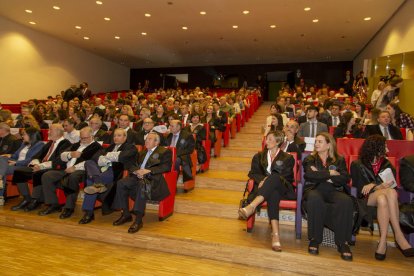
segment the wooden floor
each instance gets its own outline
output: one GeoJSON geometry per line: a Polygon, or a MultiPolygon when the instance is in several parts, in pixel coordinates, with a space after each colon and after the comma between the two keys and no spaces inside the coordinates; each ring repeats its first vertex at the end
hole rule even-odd
{"type": "Polygon", "coordinates": [[[137,233],[132,235],[127,233],[128,225],[115,227],[111,223],[118,217],[118,213],[103,217],[96,210],[96,220],[87,225],[79,225],[78,221],[82,215],[78,207],[74,216],[67,220],[60,220],[57,213],[43,218],[34,213],[12,212],[8,208],[19,200],[15,198],[0,210],[0,234],[1,238],[0,257],[1,275],[39,274],[44,275],[87,275],[91,274],[118,275],[140,274],[151,275],[187,274],[196,275],[273,275],[284,274],[329,275],[413,275],[414,259],[407,259],[395,248],[388,248],[386,261],[382,262],[375,261],[373,257],[378,237],[365,234],[357,235],[357,245],[353,248],[354,262],[343,262],[334,248],[321,247],[320,256],[311,256],[307,253],[306,228],[304,226],[302,240],[296,240],[292,223],[282,221],[281,236],[283,252],[277,253],[270,250],[270,230],[266,219],[258,219],[253,233],[245,233],[245,221],[237,220],[237,208],[247,177],[251,158],[261,147],[261,138],[260,129],[267,115],[269,106],[264,104],[230,144],[230,146],[222,150],[222,156],[211,161],[211,170],[196,176],[196,189],[188,193],[177,193],[174,215],[165,221],[159,222],[155,211],[149,210],[144,219],[144,228],[137,233]]]}

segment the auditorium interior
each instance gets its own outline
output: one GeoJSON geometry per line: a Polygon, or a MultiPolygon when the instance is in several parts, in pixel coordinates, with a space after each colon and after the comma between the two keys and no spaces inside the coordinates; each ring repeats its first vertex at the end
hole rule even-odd
{"type": "MultiPolygon", "coordinates": [[[[210,128],[202,145],[206,159],[201,165],[195,148],[190,156],[192,180],[184,180],[176,174],[184,173],[184,164],[163,174],[171,194],[164,200],[147,202],[142,229],[132,234],[126,225],[114,226],[113,222],[121,215],[120,207],[104,215],[102,203],[96,201],[93,222],[82,225],[83,181],[73,214],[64,219],[56,213],[40,217],[37,211],[10,210],[22,199],[11,174],[7,176],[4,206],[0,206],[0,267],[2,275],[294,275],[413,275],[414,258],[406,258],[401,253],[390,226],[388,231],[386,260],[378,261],[374,257],[380,238],[379,224],[375,219],[372,227],[361,227],[351,238],[352,261],[343,261],[334,242],[328,239],[335,233],[325,227],[319,255],[309,254],[308,225],[301,200],[282,200],[279,214],[281,251],[272,250],[272,228],[266,207],[257,210],[247,220],[240,217],[238,211],[247,186],[254,156],[265,148],[269,111],[286,91],[290,100],[297,87],[326,90],[334,94],[344,86],[347,70],[355,79],[360,71],[364,85],[353,96],[366,103],[367,110],[378,103],[369,101],[381,80],[385,80],[391,69],[399,76],[397,105],[413,117],[414,65],[414,0],[256,0],[211,0],[205,1],[183,0],[71,0],[24,0],[14,1],[0,0],[0,81],[2,85],[0,96],[0,111],[10,109],[15,123],[23,106],[31,106],[33,99],[47,105],[59,102],[71,86],[90,89],[91,95],[83,99],[87,106],[109,110],[105,103],[111,102],[115,105],[137,99],[130,126],[135,128],[140,119],[138,101],[154,103],[172,112],[176,99],[193,112],[196,105],[208,114],[204,100],[211,99],[221,107],[220,100],[240,101],[245,105],[233,118],[227,110],[223,131],[210,128]],[[212,132],[215,141],[208,141],[212,132]]],[[[394,152],[391,163],[397,165],[399,158],[414,154],[414,141],[387,141],[389,151],[394,152]]],[[[338,151],[347,153],[347,162],[358,153],[361,143],[353,143],[354,138],[337,138],[338,151]]],[[[301,192],[305,181],[301,158],[294,154],[295,162],[295,190],[301,192]]],[[[55,191],[60,204],[65,204],[66,191],[59,186],[55,191]]],[[[414,127],[403,131],[404,140],[413,135],[414,127]]],[[[41,133],[46,144],[51,131],[41,128],[41,133]]],[[[178,149],[171,150],[173,162],[177,162],[178,149]]],[[[414,194],[404,191],[408,201],[414,202],[414,194]]],[[[414,233],[405,236],[414,248],[414,233]]],[[[115,121],[106,122],[111,136],[115,121]]],[[[293,120],[297,119],[295,111],[284,114],[293,120]]],[[[150,106],[155,119],[159,107],[150,106]]],[[[23,127],[11,126],[16,133],[21,133],[23,127]]]]}

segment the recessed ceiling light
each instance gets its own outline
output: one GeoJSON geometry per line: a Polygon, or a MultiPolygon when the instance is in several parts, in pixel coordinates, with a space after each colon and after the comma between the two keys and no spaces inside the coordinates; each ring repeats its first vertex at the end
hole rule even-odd
{"type": "Polygon", "coordinates": [[[250,13],[250,11],[246,10],[245,9],[242,13],[246,15],[250,13]]]}
{"type": "Polygon", "coordinates": [[[187,30],[189,28],[185,26],[182,27],[183,30],[187,30]]]}
{"type": "Polygon", "coordinates": [[[146,36],[148,34],[146,32],[142,32],[141,35],[146,36]]]}
{"type": "Polygon", "coordinates": [[[76,29],[82,29],[82,27],[80,26],[75,26],[76,29]]]}
{"type": "Polygon", "coordinates": [[[206,15],[206,12],[204,11],[200,11],[201,16],[202,15],[206,15]]]}
{"type": "Polygon", "coordinates": [[[276,28],[276,25],[270,25],[270,28],[276,28]]]}
{"type": "Polygon", "coordinates": [[[29,24],[33,25],[37,24],[35,22],[31,21],[30,20],[29,24]]]}
{"type": "Polygon", "coordinates": [[[25,12],[28,13],[32,13],[32,10],[26,9],[25,12]]]}
{"type": "Polygon", "coordinates": [[[104,19],[105,21],[109,21],[112,20],[108,17],[105,17],[104,19]]]}
{"type": "Polygon", "coordinates": [[[318,19],[314,19],[313,18],[312,22],[316,23],[320,21],[318,19]]]}
{"type": "Polygon", "coordinates": [[[96,1],[96,4],[101,5],[104,3],[101,1],[96,1]]]}
{"type": "Polygon", "coordinates": [[[151,17],[151,14],[147,13],[143,14],[146,16],[144,17],[151,17]]]}
{"type": "Polygon", "coordinates": [[[58,10],[60,10],[60,7],[58,6],[53,6],[53,9],[58,10]]]}
{"type": "Polygon", "coordinates": [[[364,19],[365,21],[369,21],[373,18],[369,17],[365,17],[364,19]]]}
{"type": "Polygon", "coordinates": [[[309,7],[305,7],[304,10],[306,11],[310,11],[312,9],[309,7]]]}
{"type": "Polygon", "coordinates": [[[237,29],[239,27],[237,25],[233,25],[232,28],[237,29]]]}
{"type": "Polygon", "coordinates": [[[115,36],[114,38],[119,40],[121,38],[119,36],[115,36]]]}
{"type": "Polygon", "coordinates": [[[89,40],[90,38],[86,36],[82,38],[85,40],[89,40]]]}

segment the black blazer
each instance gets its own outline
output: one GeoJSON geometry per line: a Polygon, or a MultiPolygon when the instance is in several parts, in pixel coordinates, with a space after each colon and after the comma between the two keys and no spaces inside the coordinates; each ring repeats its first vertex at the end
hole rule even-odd
{"type": "MultiPolygon", "coordinates": [[[[172,164],[172,152],[168,149],[159,145],[152,153],[147,162],[144,168],[152,171],[148,177],[151,182],[151,194],[152,200],[159,201],[167,197],[170,193],[168,186],[165,179],[164,180],[163,173],[171,172],[172,164]]],[[[139,169],[144,160],[147,153],[148,149],[144,149],[146,150],[140,152],[137,162],[129,168],[131,173],[139,169]]]]}
{"type": "MultiPolygon", "coordinates": [[[[114,179],[118,179],[117,178],[122,175],[123,170],[129,170],[133,166],[137,159],[138,155],[138,151],[135,145],[127,143],[123,143],[119,148],[120,153],[118,157],[118,162],[112,162],[112,167],[114,171],[114,179]]],[[[94,154],[92,160],[98,162],[100,156],[105,156],[108,152],[112,152],[116,145],[112,144],[107,148],[102,148],[94,154]]]]}
{"type": "MultiPolygon", "coordinates": [[[[98,142],[94,141],[83,150],[80,157],[76,159],[75,165],[82,162],[93,159],[94,156],[102,147],[98,142]]],[[[74,143],[71,147],[64,151],[76,151],[80,146],[80,142],[74,143]]],[[[65,169],[67,164],[67,162],[64,162],[64,164],[61,168],[61,169],[65,169]]]]}
{"type": "Polygon", "coordinates": [[[206,140],[206,130],[204,127],[204,125],[200,125],[196,126],[194,130],[191,133],[191,125],[189,125],[185,127],[184,130],[188,132],[196,135],[196,141],[197,145],[202,145],[202,141],[205,140],[206,140]]]}
{"type": "Polygon", "coordinates": [[[108,136],[107,131],[102,130],[104,129],[99,129],[95,135],[94,136],[94,140],[97,141],[104,141],[108,139],[108,136]]]}
{"type": "Polygon", "coordinates": [[[322,161],[317,155],[311,154],[304,159],[303,163],[305,184],[304,188],[304,192],[316,188],[320,185],[332,185],[339,191],[344,191],[349,193],[349,189],[347,185],[350,177],[349,176],[345,160],[341,155],[334,163],[329,157],[327,161],[326,167],[323,166],[322,161]],[[335,176],[331,176],[329,172],[329,166],[335,166],[340,175],[335,176]],[[313,166],[318,170],[314,172],[311,168],[313,166]],[[328,182],[329,178],[333,183],[328,182]]]}
{"type": "MultiPolygon", "coordinates": [[[[135,131],[131,128],[129,128],[127,132],[127,143],[134,144],[134,145],[137,144],[137,135],[138,135],[136,131],[135,131]]],[[[114,131],[112,131],[110,135],[107,135],[107,137],[104,142],[104,143],[108,144],[112,144],[114,143],[113,139],[114,131]]]]}
{"type": "Polygon", "coordinates": [[[19,149],[19,148],[21,144],[22,140],[17,139],[14,135],[10,134],[9,134],[2,138],[0,138],[0,155],[3,154],[12,154],[19,149]]]}
{"type": "MultiPolygon", "coordinates": [[[[399,128],[395,126],[390,124],[389,126],[388,124],[388,132],[392,139],[397,140],[403,140],[403,137],[401,132],[399,128]]],[[[383,136],[383,134],[381,130],[379,125],[367,125],[365,129],[364,136],[365,137],[369,137],[367,136],[378,134],[382,136],[383,136]]]]}
{"type": "MultiPolygon", "coordinates": [[[[294,173],[294,168],[295,162],[293,157],[289,154],[280,150],[276,157],[274,159],[271,166],[271,174],[279,174],[281,179],[282,183],[288,186],[291,186],[291,190],[293,191],[294,173]]],[[[249,178],[254,179],[255,183],[258,184],[266,177],[270,175],[267,170],[268,163],[267,158],[268,150],[266,149],[254,155],[251,164],[251,169],[248,175],[249,178]]]]}
{"type": "MultiPolygon", "coordinates": [[[[49,158],[49,161],[52,161],[52,168],[55,169],[59,169],[63,167],[65,167],[66,163],[62,161],[60,157],[61,153],[62,153],[72,145],[69,140],[65,139],[61,140],[63,141],[60,141],[53,153],[49,158]]],[[[40,151],[33,159],[38,159],[41,163],[43,159],[47,154],[52,144],[51,140],[44,145],[40,151]]]]}
{"type": "MultiPolygon", "coordinates": [[[[177,158],[180,158],[182,162],[181,165],[186,166],[184,165],[188,165],[192,166],[191,158],[190,154],[191,155],[194,150],[195,146],[195,141],[193,135],[184,129],[183,128],[180,132],[176,145],[176,150],[177,158]]],[[[170,145],[172,140],[173,135],[171,132],[167,137],[166,142],[168,147],[170,145]]]]}
{"type": "Polygon", "coordinates": [[[144,146],[145,144],[145,138],[144,140],[145,135],[149,133],[149,132],[153,132],[158,133],[158,134],[160,138],[160,145],[165,146],[166,146],[166,143],[165,138],[163,134],[153,130],[148,132],[142,129],[142,130],[137,133],[136,138],[135,144],[144,146]]]}
{"type": "Polygon", "coordinates": [[[401,158],[399,162],[400,166],[400,182],[403,187],[408,191],[414,193],[414,155],[410,155],[403,158],[401,158]]]}
{"type": "Polygon", "coordinates": [[[225,132],[227,121],[228,121],[226,113],[222,111],[219,111],[219,115],[217,117],[217,112],[215,111],[213,112],[216,114],[217,120],[217,129],[218,129],[223,132],[224,130],[225,132]]]}
{"type": "MultiPolygon", "coordinates": [[[[328,127],[333,126],[333,121],[331,120],[333,120],[331,115],[330,115],[325,118],[325,122],[323,123],[327,124],[328,127]]],[[[341,122],[342,122],[343,118],[340,114],[338,117],[338,120],[337,125],[338,127],[341,122]]]]}
{"type": "Polygon", "coordinates": [[[296,136],[294,139],[293,143],[289,144],[288,148],[287,146],[286,152],[296,152],[298,160],[301,160],[301,156],[302,152],[304,152],[306,145],[306,144],[303,139],[300,138],[296,136]]]}
{"type": "MultiPolygon", "coordinates": [[[[352,186],[357,188],[357,195],[359,198],[363,197],[361,192],[363,187],[364,186],[370,183],[375,183],[373,184],[379,185],[383,182],[378,174],[374,174],[374,172],[371,165],[368,167],[359,160],[355,160],[357,161],[352,162],[350,170],[352,179],[352,186]]],[[[396,174],[395,169],[387,159],[385,159],[381,165],[380,169],[378,173],[383,172],[386,168],[390,168],[393,172],[395,178],[396,174]]]]}

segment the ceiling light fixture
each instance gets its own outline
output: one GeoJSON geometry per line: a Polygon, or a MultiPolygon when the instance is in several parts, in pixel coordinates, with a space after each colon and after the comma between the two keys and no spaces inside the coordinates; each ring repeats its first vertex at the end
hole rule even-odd
{"type": "Polygon", "coordinates": [[[143,14],[146,16],[144,17],[151,17],[151,14],[147,13],[143,14]]]}
{"type": "Polygon", "coordinates": [[[82,38],[85,40],[89,40],[90,38],[86,36],[82,38]]]}
{"type": "Polygon", "coordinates": [[[108,17],[105,17],[104,19],[105,21],[109,21],[112,20],[108,17]]]}
{"type": "Polygon", "coordinates": [[[142,32],[141,35],[146,36],[148,34],[146,32],[142,32]]]}
{"type": "Polygon", "coordinates": [[[53,6],[53,9],[58,10],[60,10],[60,7],[58,6],[53,6]]]}
{"type": "Polygon", "coordinates": [[[25,12],[28,13],[32,13],[32,10],[26,9],[25,12]]]}
{"type": "Polygon", "coordinates": [[[33,25],[37,24],[35,22],[31,21],[30,20],[29,24],[33,25]]]}
{"type": "Polygon", "coordinates": [[[276,25],[270,25],[270,28],[276,28],[276,25]]]}
{"type": "Polygon", "coordinates": [[[76,29],[82,29],[82,27],[80,26],[75,26],[76,29]]]}
{"type": "Polygon", "coordinates": [[[200,11],[201,16],[202,15],[206,15],[206,12],[204,11],[200,11]]]}
{"type": "Polygon", "coordinates": [[[312,9],[310,7],[306,7],[305,6],[304,11],[310,11],[312,9]]]}
{"type": "Polygon", "coordinates": [[[244,10],[242,13],[245,15],[249,14],[251,12],[247,10],[244,10]]]}
{"type": "Polygon", "coordinates": [[[365,21],[369,21],[373,18],[369,17],[365,17],[364,19],[365,21]]]}
{"type": "Polygon", "coordinates": [[[113,37],[118,40],[121,38],[118,36],[113,37]]]}
{"type": "Polygon", "coordinates": [[[318,19],[314,19],[313,18],[312,22],[316,23],[320,21],[318,19]]]}
{"type": "Polygon", "coordinates": [[[104,3],[101,1],[96,1],[96,4],[101,5],[104,3]]]}
{"type": "Polygon", "coordinates": [[[237,29],[239,27],[237,25],[233,25],[232,28],[237,29]]]}
{"type": "Polygon", "coordinates": [[[188,30],[188,27],[184,26],[181,28],[184,30],[188,30]]]}

